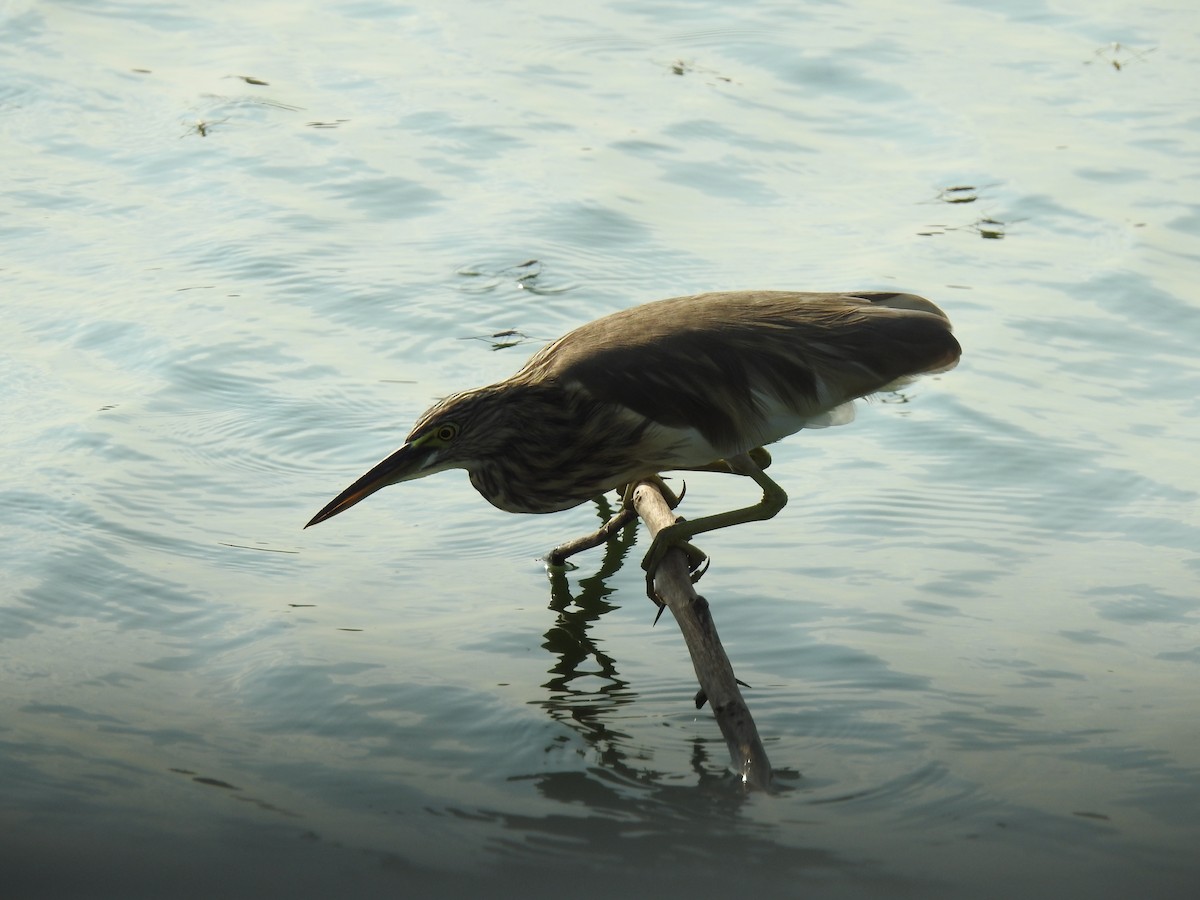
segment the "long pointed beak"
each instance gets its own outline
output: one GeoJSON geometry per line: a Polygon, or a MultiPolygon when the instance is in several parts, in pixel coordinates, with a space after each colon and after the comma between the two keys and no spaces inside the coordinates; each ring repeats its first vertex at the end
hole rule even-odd
{"type": "Polygon", "coordinates": [[[428,466],[436,455],[436,450],[411,444],[405,444],[362,476],[321,509],[304,527],[320,523],[348,509],[380,489],[389,485],[430,474],[428,466]]]}

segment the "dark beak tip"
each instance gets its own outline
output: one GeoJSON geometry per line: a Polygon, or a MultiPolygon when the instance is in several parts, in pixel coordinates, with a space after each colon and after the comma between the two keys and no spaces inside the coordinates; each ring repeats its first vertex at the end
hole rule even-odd
{"type": "Polygon", "coordinates": [[[321,523],[335,515],[342,510],[338,509],[330,511],[327,506],[315,515],[304,525],[302,530],[321,523]]]}
{"type": "Polygon", "coordinates": [[[396,471],[405,472],[414,467],[413,455],[414,449],[411,445],[405,444],[393,454],[375,466],[332,500],[313,517],[304,527],[305,529],[333,517],[355,505],[380,489],[396,481],[396,471]]]}

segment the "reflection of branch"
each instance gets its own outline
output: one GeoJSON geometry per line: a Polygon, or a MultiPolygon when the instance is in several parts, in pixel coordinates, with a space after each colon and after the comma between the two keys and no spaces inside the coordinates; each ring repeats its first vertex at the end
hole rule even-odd
{"type": "MultiPolygon", "coordinates": [[[[678,623],[690,653],[703,696],[707,698],[729,749],[733,768],[747,785],[765,789],[770,787],[772,771],[753,719],[741,695],[730,663],[721,643],[706,600],[693,591],[686,554],[676,546],[669,550],[656,571],[656,588],[678,623]]],[[[633,504],[653,535],[675,522],[675,517],[663,496],[653,484],[642,482],[633,492],[633,504]]]]}
{"type": "MultiPolygon", "coordinates": [[[[558,613],[556,621],[546,633],[543,647],[558,658],[549,672],[551,679],[543,685],[552,694],[543,704],[554,720],[566,722],[581,733],[590,744],[599,746],[602,755],[612,755],[612,744],[628,736],[611,730],[604,720],[618,707],[634,701],[627,682],[620,677],[615,659],[600,649],[589,633],[592,624],[615,607],[605,599],[612,591],[604,580],[618,569],[636,539],[636,527],[630,527],[608,541],[600,569],[596,574],[580,579],[578,595],[573,595],[563,566],[547,568],[551,584],[551,608],[558,613]],[[590,666],[580,671],[591,660],[597,670],[590,666]]],[[[611,518],[611,506],[605,498],[598,498],[600,518],[606,521],[611,518]]]]}

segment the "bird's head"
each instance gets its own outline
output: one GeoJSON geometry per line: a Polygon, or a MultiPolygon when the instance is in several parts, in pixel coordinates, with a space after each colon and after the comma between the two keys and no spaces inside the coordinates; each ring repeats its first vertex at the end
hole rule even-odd
{"type": "Polygon", "coordinates": [[[504,414],[506,406],[496,395],[499,385],[458,393],[439,402],[419,418],[401,447],[362,476],[331,501],[307,523],[306,527],[322,522],[346,510],[385,486],[420,478],[452,468],[472,469],[476,465],[495,456],[503,444],[508,429],[504,414]]]}

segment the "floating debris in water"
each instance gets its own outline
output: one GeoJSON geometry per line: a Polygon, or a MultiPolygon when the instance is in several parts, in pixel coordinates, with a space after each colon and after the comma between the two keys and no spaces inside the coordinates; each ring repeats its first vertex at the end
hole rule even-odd
{"type": "MultiPolygon", "coordinates": [[[[1145,61],[1146,56],[1155,51],[1158,47],[1152,47],[1145,50],[1139,50],[1122,44],[1117,41],[1096,49],[1094,56],[1117,71],[1121,71],[1132,63],[1145,61]]],[[[1084,65],[1091,65],[1096,59],[1084,61],[1084,65]]]]}

